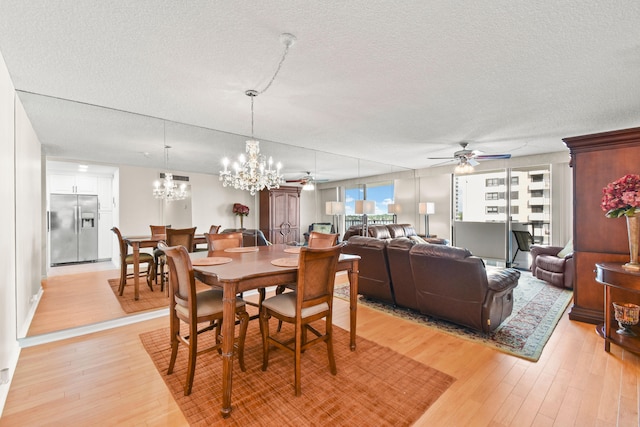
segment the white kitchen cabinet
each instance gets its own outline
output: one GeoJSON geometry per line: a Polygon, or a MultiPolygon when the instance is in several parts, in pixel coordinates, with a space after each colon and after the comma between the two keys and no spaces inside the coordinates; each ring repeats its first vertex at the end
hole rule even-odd
{"type": "Polygon", "coordinates": [[[49,177],[49,192],[52,193],[75,194],[90,194],[94,195],[98,193],[98,177],[96,176],[77,174],[79,175],[67,174],[51,174],[49,177]]]}

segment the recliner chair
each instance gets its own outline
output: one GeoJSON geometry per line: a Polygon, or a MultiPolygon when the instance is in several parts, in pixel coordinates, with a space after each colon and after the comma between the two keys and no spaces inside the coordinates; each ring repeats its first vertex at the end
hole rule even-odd
{"type": "Polygon", "coordinates": [[[571,242],[563,248],[559,246],[537,245],[531,245],[531,252],[532,260],[531,269],[532,275],[537,278],[560,288],[573,289],[573,251],[571,242]]]}

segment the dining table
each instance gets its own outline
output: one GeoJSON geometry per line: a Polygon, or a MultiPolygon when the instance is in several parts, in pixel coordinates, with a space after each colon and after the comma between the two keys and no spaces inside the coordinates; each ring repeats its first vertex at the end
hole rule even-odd
{"type": "MultiPolygon", "coordinates": [[[[216,263],[212,265],[201,265],[206,263],[198,262],[193,267],[195,278],[212,287],[223,288],[222,356],[223,371],[222,380],[222,416],[226,418],[230,415],[232,408],[231,404],[235,322],[236,295],[242,292],[297,282],[297,263],[299,247],[297,248],[283,244],[237,248],[228,248],[224,250],[190,254],[193,260],[205,258],[216,260],[225,259],[225,263],[216,263]]],[[[360,255],[340,254],[336,271],[347,271],[350,288],[350,348],[353,352],[356,348],[356,323],[359,265],[360,255]]]]}
{"type": "MultiPolygon", "coordinates": [[[[166,234],[154,234],[152,235],[145,235],[123,236],[123,240],[127,245],[132,247],[134,275],[134,299],[139,301],[139,292],[140,252],[140,248],[153,248],[157,247],[158,243],[166,240],[166,234]]],[[[202,234],[196,234],[194,237],[194,245],[199,244],[207,244],[206,237],[202,234]]]]}

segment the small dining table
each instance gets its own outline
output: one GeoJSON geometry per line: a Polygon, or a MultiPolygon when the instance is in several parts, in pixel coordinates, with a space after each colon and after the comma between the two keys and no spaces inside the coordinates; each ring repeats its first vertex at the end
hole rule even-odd
{"type": "MultiPolygon", "coordinates": [[[[153,248],[157,247],[158,243],[166,240],[166,234],[157,234],[155,235],[123,236],[123,239],[127,245],[132,247],[134,274],[134,299],[139,301],[139,274],[140,248],[152,247],[153,248]]],[[[196,234],[194,237],[194,245],[199,244],[207,243],[204,234],[196,234]]]]}
{"type": "MultiPolygon", "coordinates": [[[[225,250],[192,254],[192,259],[205,257],[214,258],[231,258],[230,262],[222,264],[206,266],[194,266],[194,276],[205,284],[223,289],[222,356],[223,369],[222,382],[223,399],[221,413],[223,417],[228,417],[232,411],[231,403],[234,336],[236,295],[241,292],[296,282],[298,268],[297,263],[281,263],[283,258],[290,261],[298,257],[293,251],[291,246],[278,244],[267,246],[261,246],[250,248],[230,248],[225,250]]],[[[359,265],[360,255],[341,254],[338,262],[337,271],[347,271],[350,285],[350,347],[352,351],[356,349],[356,321],[359,265]]]]}

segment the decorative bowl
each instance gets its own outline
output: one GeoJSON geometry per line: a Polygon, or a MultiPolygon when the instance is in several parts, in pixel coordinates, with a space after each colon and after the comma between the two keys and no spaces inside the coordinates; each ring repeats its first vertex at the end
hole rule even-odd
{"type": "Polygon", "coordinates": [[[621,335],[632,336],[637,336],[632,330],[631,327],[637,324],[640,318],[640,306],[630,303],[620,303],[612,302],[615,313],[615,318],[618,322],[619,328],[616,332],[621,335]]]}

